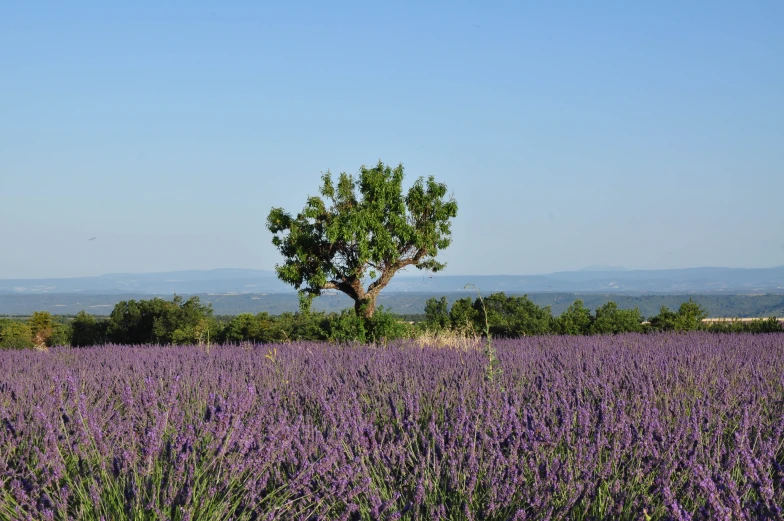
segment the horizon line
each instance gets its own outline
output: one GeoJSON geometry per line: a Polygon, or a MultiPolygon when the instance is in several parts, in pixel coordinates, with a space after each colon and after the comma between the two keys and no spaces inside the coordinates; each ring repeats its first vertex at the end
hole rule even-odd
{"type": "MultiPolygon", "coordinates": [[[[506,273],[484,274],[471,273],[467,274],[455,274],[433,273],[428,275],[426,271],[420,275],[413,272],[399,272],[397,278],[417,278],[425,276],[429,278],[442,277],[518,277],[543,276],[567,273],[623,273],[647,271],[667,271],[713,269],[744,270],[760,270],[784,268],[784,263],[783,265],[760,267],[716,266],[698,266],[671,268],[640,268],[612,267],[608,269],[593,269],[583,268],[536,273],[506,273]]],[[[175,273],[192,272],[202,273],[220,271],[246,271],[265,273],[275,275],[275,269],[247,268],[224,268],[188,269],[183,269],[160,271],[126,272],[109,272],[98,275],[28,277],[0,278],[0,281],[34,280],[73,279],[94,279],[111,276],[160,275],[175,273]]]]}

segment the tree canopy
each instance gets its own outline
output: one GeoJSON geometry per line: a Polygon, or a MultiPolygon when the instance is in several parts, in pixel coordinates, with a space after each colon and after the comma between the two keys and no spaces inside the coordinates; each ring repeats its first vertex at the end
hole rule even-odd
{"type": "Polygon", "coordinates": [[[374,314],[376,297],[398,271],[410,266],[435,272],[444,268],[445,264],[436,260],[437,253],[451,244],[451,219],[457,215],[457,204],[453,197],[447,197],[447,185],[435,181],[434,177],[419,177],[404,196],[403,191],[404,169],[402,163],[393,169],[379,161],[376,166],[369,168],[362,166],[357,177],[341,172],[335,185],[329,171],[322,176],[321,196],[308,197],[305,208],[294,217],[282,208],[271,208],[266,225],[273,235],[272,241],[284,257],[284,263],[275,267],[278,277],[298,289],[303,307],[308,308],[313,297],[320,295],[323,290],[333,289],[343,292],[354,300],[356,314],[370,317],[374,314]]]}
{"type": "MultiPolygon", "coordinates": [[[[212,315],[211,305],[202,305],[198,296],[193,296],[184,302],[182,297],[175,294],[172,301],[156,298],[149,300],[131,301],[122,301],[115,306],[108,320],[107,329],[108,339],[116,343],[142,344],[146,343],[169,344],[180,344],[197,343],[203,340],[209,332],[209,319],[212,315]]],[[[83,316],[80,325],[87,325],[83,316]]]]}

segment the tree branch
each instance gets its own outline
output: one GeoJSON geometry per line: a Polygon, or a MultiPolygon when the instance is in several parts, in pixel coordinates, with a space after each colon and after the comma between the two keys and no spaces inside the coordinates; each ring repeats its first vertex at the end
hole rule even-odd
{"type": "Polygon", "coordinates": [[[359,279],[343,277],[343,280],[335,280],[329,281],[322,286],[321,289],[334,289],[342,292],[355,300],[363,299],[366,293],[359,279]]]}
{"type": "Polygon", "coordinates": [[[371,295],[377,295],[390,281],[396,272],[407,266],[417,264],[423,257],[427,255],[427,250],[423,248],[418,250],[414,256],[406,259],[400,259],[396,262],[386,267],[382,272],[381,276],[368,287],[367,293],[371,295]]]}

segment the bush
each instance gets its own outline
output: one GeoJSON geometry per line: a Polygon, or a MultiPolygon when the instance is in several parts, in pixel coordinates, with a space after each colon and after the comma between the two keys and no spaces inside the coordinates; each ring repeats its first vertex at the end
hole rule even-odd
{"type": "Polygon", "coordinates": [[[457,330],[464,331],[470,330],[473,331],[480,331],[484,329],[484,324],[480,327],[478,324],[479,315],[473,306],[472,298],[466,297],[454,302],[449,312],[450,322],[452,328],[457,330]]]}
{"type": "Polygon", "coordinates": [[[748,321],[736,320],[730,320],[713,322],[704,327],[706,330],[714,333],[779,333],[784,332],[784,325],[775,317],[769,317],[771,318],[748,321]]]}
{"type": "Polygon", "coordinates": [[[228,342],[237,343],[248,341],[256,343],[267,343],[285,340],[285,335],[273,317],[264,312],[256,315],[248,313],[241,314],[232,318],[223,330],[221,339],[228,342]]]}
{"type": "Polygon", "coordinates": [[[666,306],[661,306],[659,314],[650,319],[650,329],[654,331],[674,331],[676,327],[677,314],[671,310],[666,306]]]}
{"type": "Polygon", "coordinates": [[[114,343],[133,344],[150,344],[193,343],[199,341],[209,329],[209,322],[212,316],[212,309],[210,305],[201,305],[199,297],[195,296],[184,302],[181,296],[175,295],[171,302],[159,298],[137,301],[133,300],[120,302],[114,308],[110,316],[107,331],[109,339],[114,343]]]}
{"type": "Polygon", "coordinates": [[[584,307],[582,300],[578,299],[565,311],[558,317],[553,319],[553,324],[552,328],[554,333],[566,335],[585,335],[590,333],[593,318],[588,308],[584,307]]]}
{"type": "Polygon", "coordinates": [[[42,346],[51,346],[51,340],[54,330],[54,324],[52,315],[48,312],[34,312],[33,314],[27,322],[31,331],[31,338],[35,345],[42,346]]]}
{"type": "Polygon", "coordinates": [[[365,342],[367,339],[367,319],[356,315],[353,309],[346,309],[339,313],[330,315],[327,319],[326,323],[328,332],[327,334],[329,341],[340,342],[365,342]]]}
{"type": "Polygon", "coordinates": [[[0,348],[5,349],[21,349],[34,347],[34,343],[32,340],[32,330],[28,324],[16,320],[8,319],[0,319],[0,348]]]}
{"type": "Polygon", "coordinates": [[[52,332],[47,341],[47,346],[51,347],[58,346],[71,346],[72,332],[72,327],[68,324],[61,324],[55,323],[53,326],[52,332]]]}
{"type": "Polygon", "coordinates": [[[425,305],[425,322],[428,328],[436,331],[444,329],[448,327],[450,323],[450,315],[448,309],[448,304],[445,296],[438,300],[435,297],[428,299],[425,305]]]}
{"type": "Polygon", "coordinates": [[[484,325],[484,315],[486,310],[489,328],[492,335],[498,337],[517,337],[531,335],[543,335],[551,333],[551,325],[552,315],[549,307],[539,307],[525,295],[521,296],[507,296],[502,292],[492,294],[484,300],[484,307],[479,298],[472,304],[480,324],[484,325]]]}
{"type": "Polygon", "coordinates": [[[603,306],[597,308],[595,315],[595,319],[591,327],[591,332],[595,334],[617,334],[631,332],[642,332],[643,328],[642,324],[643,318],[638,308],[630,309],[619,309],[615,302],[609,302],[603,306]]]}
{"type": "Polygon", "coordinates": [[[280,315],[276,318],[276,322],[278,330],[284,341],[328,340],[329,336],[329,328],[328,319],[324,313],[307,311],[308,312],[293,313],[287,312],[280,315]]]}
{"type": "Polygon", "coordinates": [[[368,333],[367,340],[374,342],[384,342],[412,337],[414,333],[414,327],[406,322],[402,321],[398,316],[380,307],[369,320],[367,325],[368,333]]]}
{"type": "Polygon", "coordinates": [[[106,333],[108,322],[104,320],[98,321],[91,315],[82,310],[76,316],[71,324],[71,340],[70,344],[74,347],[82,347],[100,344],[106,341],[106,333]]]}

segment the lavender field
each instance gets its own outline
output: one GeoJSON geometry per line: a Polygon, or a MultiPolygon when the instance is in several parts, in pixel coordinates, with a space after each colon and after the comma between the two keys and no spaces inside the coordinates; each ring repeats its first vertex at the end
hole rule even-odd
{"type": "Polygon", "coordinates": [[[370,519],[517,520],[783,519],[784,489],[784,342],[781,336],[692,334],[577,337],[536,337],[494,342],[502,373],[489,381],[483,349],[466,351],[401,345],[381,347],[310,343],[211,348],[109,346],[85,349],[0,352],[0,519],[171,520],[370,519]]]}

